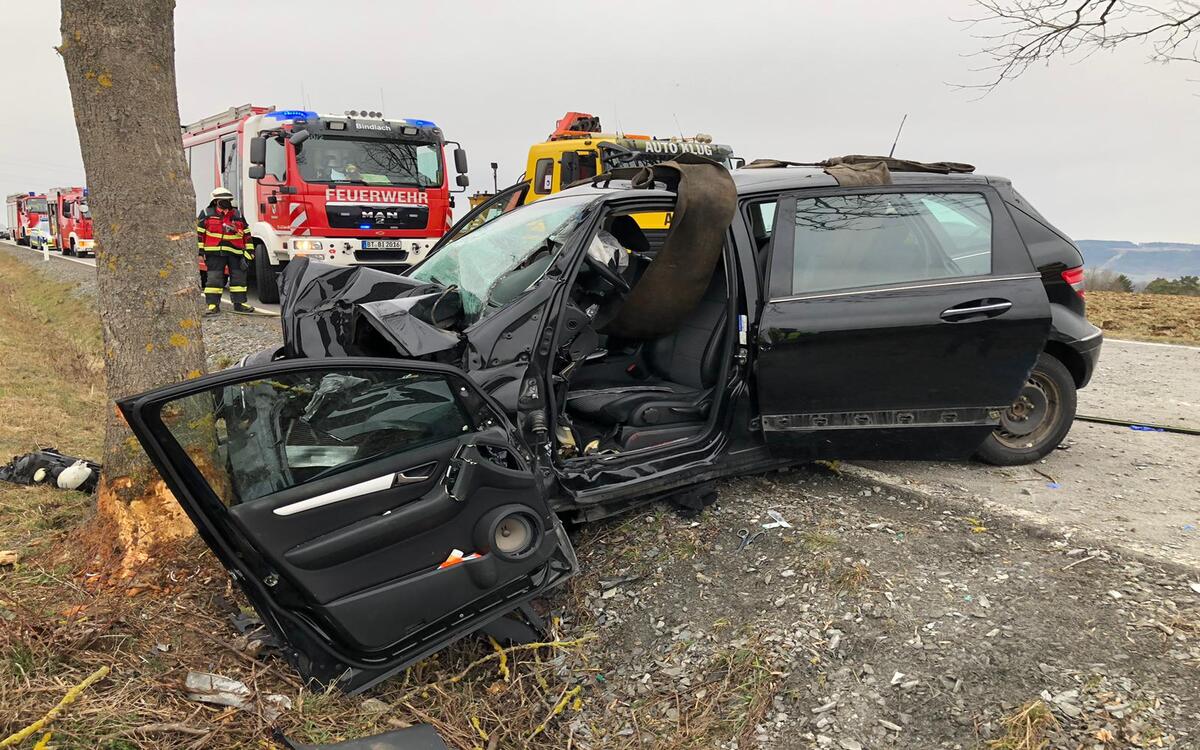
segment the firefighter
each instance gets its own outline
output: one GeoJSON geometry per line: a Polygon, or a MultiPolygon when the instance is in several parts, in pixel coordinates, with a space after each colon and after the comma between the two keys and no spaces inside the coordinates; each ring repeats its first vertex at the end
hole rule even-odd
{"type": "Polygon", "coordinates": [[[204,289],[206,300],[206,315],[217,315],[220,311],[220,305],[226,272],[229,277],[229,288],[234,313],[253,314],[258,311],[246,302],[248,269],[254,250],[247,223],[241,214],[232,206],[233,194],[228,190],[219,186],[210,195],[210,204],[197,216],[197,229],[198,251],[206,266],[204,289]]]}

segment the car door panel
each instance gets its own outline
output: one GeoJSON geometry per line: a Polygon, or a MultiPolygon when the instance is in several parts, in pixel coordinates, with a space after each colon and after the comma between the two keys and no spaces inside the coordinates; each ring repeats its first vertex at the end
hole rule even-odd
{"type": "Polygon", "coordinates": [[[237,368],[120,401],[121,409],[170,488],[267,623],[292,648],[284,653],[305,675],[325,681],[341,677],[344,689],[359,689],[494,619],[575,573],[576,564],[570,544],[547,504],[528,455],[500,409],[457,369],[429,363],[359,358],[280,361],[252,368],[237,368]],[[454,549],[469,557],[463,562],[442,566],[454,549]],[[522,531],[509,541],[510,528],[522,531]]]}
{"type": "Polygon", "coordinates": [[[1016,398],[1043,346],[1049,329],[1049,306],[1041,283],[1004,210],[991,200],[993,223],[992,273],[978,276],[907,281],[870,287],[804,293],[790,288],[791,278],[781,279],[780,256],[789,264],[797,262],[789,254],[804,252],[803,243],[795,243],[787,218],[796,214],[797,204],[786,197],[781,202],[771,252],[770,294],[764,305],[758,327],[757,385],[764,437],[780,451],[804,458],[952,458],[969,456],[995,426],[999,412],[1016,398]]]}

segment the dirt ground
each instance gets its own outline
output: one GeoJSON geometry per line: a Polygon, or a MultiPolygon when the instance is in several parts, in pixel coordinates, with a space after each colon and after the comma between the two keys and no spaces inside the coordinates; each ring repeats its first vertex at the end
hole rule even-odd
{"type": "Polygon", "coordinates": [[[1192,344],[1200,344],[1200,297],[1096,291],[1087,291],[1088,318],[1105,331],[1107,336],[1120,338],[1192,344]]]}
{"type": "MultiPolygon", "coordinates": [[[[539,605],[551,621],[552,646],[502,651],[480,638],[468,638],[363,696],[351,698],[306,685],[266,645],[232,627],[244,604],[198,540],[164,552],[161,565],[125,587],[100,586],[90,549],[81,543],[91,499],[75,493],[0,487],[0,548],[21,551],[20,563],[0,567],[0,740],[41,717],[88,674],[105,665],[113,672],[86,690],[52,725],[54,746],[111,748],[268,747],[272,727],[302,741],[331,742],[421,721],[433,723],[454,748],[782,748],[965,748],[994,750],[1200,748],[1200,569],[1188,566],[1195,543],[1183,528],[1152,556],[1127,543],[1162,518],[1162,530],[1196,515],[1194,439],[1168,450],[1178,436],[1078,424],[1069,447],[1039,466],[1061,486],[1030,470],[1029,483],[974,464],[897,464],[884,475],[814,467],[722,482],[719,501],[692,520],[663,505],[573,532],[583,573],[539,605]],[[243,681],[258,701],[247,710],[196,703],[181,687],[188,671],[212,672],[243,681]],[[268,694],[286,697],[290,707],[272,720],[264,709],[268,694]],[[739,552],[739,529],[764,534],[739,552]],[[771,509],[791,526],[762,529],[771,509]],[[1076,506],[1063,491],[1097,504],[1076,506]]],[[[0,384],[20,367],[23,389],[11,403],[32,415],[73,389],[45,345],[50,331],[64,327],[49,308],[41,326],[8,326],[0,341],[0,384]]],[[[1147,405],[1198,400],[1158,360],[1139,386],[1129,364],[1164,356],[1195,372],[1184,354],[1113,347],[1104,352],[1116,365],[1087,408],[1120,415],[1129,401],[1118,391],[1141,388],[1147,405]]],[[[61,410],[19,441],[0,439],[7,452],[33,438],[81,448],[98,440],[97,424],[61,410]]],[[[232,320],[210,338],[210,358],[235,358],[270,343],[274,329],[232,320]]]]}

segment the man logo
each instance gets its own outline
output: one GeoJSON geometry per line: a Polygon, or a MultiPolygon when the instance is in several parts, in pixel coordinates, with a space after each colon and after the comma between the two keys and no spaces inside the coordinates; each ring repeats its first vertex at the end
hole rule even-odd
{"type": "Polygon", "coordinates": [[[361,218],[365,220],[369,220],[377,222],[388,220],[397,220],[401,217],[399,211],[393,210],[375,210],[363,209],[361,213],[361,218]]]}

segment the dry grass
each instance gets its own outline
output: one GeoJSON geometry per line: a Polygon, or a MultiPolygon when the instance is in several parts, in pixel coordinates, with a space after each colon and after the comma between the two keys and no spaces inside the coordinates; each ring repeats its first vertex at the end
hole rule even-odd
{"type": "Polygon", "coordinates": [[[1193,344],[1200,344],[1200,297],[1097,291],[1088,290],[1087,295],[1087,310],[1089,321],[1105,330],[1106,337],[1193,344]]]}
{"type": "Polygon", "coordinates": [[[1012,714],[1000,720],[1006,730],[1003,737],[986,742],[986,750],[1043,750],[1049,746],[1050,740],[1047,736],[1048,732],[1058,727],[1058,723],[1047,706],[1040,700],[1035,700],[1026,704],[1012,714]]]}

